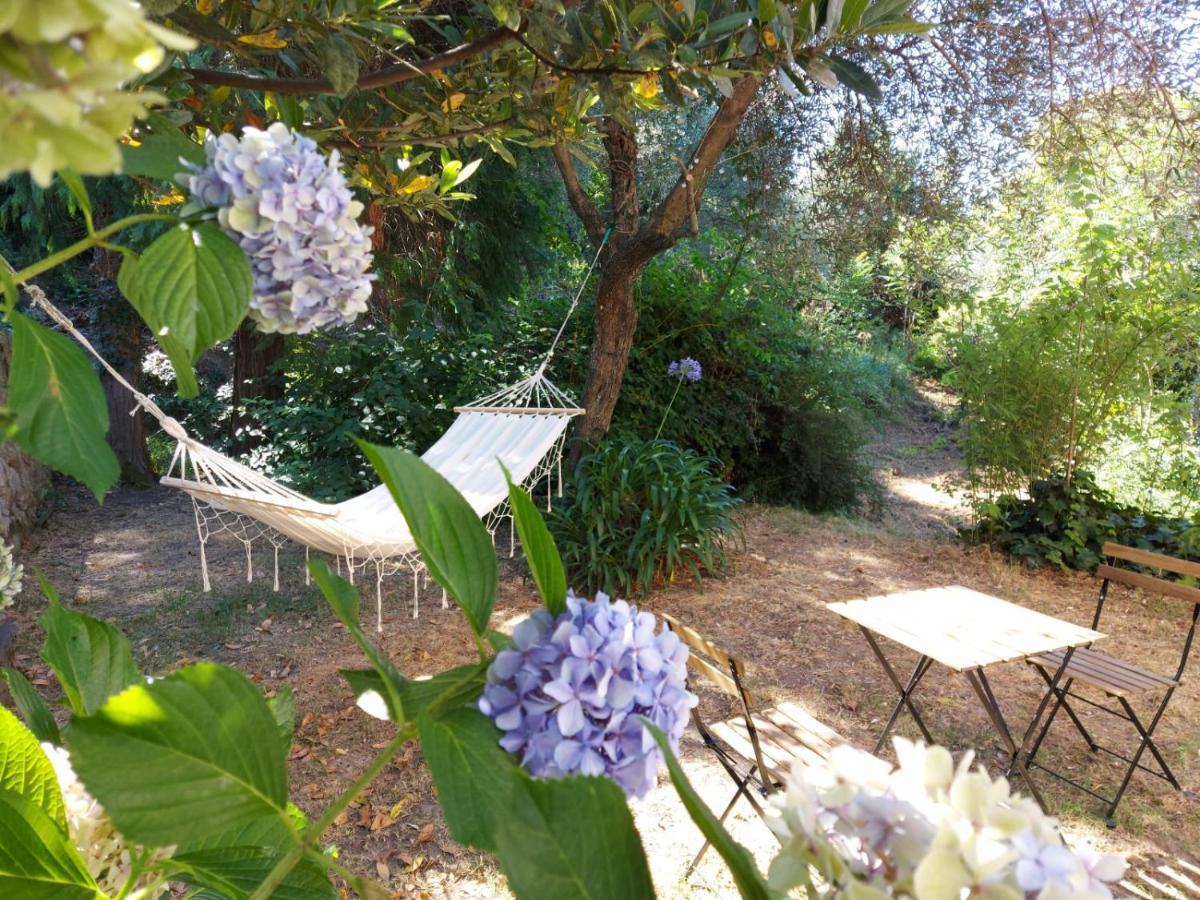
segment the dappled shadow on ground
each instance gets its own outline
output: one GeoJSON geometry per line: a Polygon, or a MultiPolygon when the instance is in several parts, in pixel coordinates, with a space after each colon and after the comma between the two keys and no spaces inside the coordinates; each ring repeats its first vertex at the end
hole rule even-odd
{"type": "MultiPolygon", "coordinates": [[[[271,592],[271,556],[255,556],[256,581],[245,583],[245,555],[238,544],[222,543],[210,555],[215,591],[201,594],[191,509],[186,499],[161,489],[117,492],[99,509],[83,493],[59,492],[59,510],[26,560],[58,583],[66,603],[120,625],[128,634],[145,669],[159,674],[195,659],[233,663],[270,693],[288,685],[297,692],[298,723],[291,759],[294,800],[308,812],[317,811],[349,783],[390,730],[357,710],[337,669],[361,665],[356,649],[302,576],[303,554],[288,550],[281,560],[283,591],[271,592]]],[[[789,510],[749,508],[743,518],[747,545],[728,579],[655,591],[642,605],[693,624],[748,663],[748,681],[765,703],[798,702],[858,745],[871,746],[895,694],[860,635],[824,608],[827,602],[916,588],[960,583],[1079,623],[1089,621],[1095,586],[1087,576],[1018,570],[984,549],[966,550],[940,539],[851,520],[815,517],[789,510]]],[[[402,896],[473,897],[504,895],[503,881],[488,858],[455,845],[445,830],[419,749],[410,749],[387,768],[368,796],[339,820],[328,836],[350,866],[381,877],[402,896]]],[[[1093,801],[1042,781],[1046,796],[1074,833],[1106,847],[1142,854],[1130,884],[1153,895],[1146,878],[1187,894],[1173,874],[1196,882],[1194,848],[1200,845],[1200,693],[1192,680],[1180,689],[1158,736],[1187,791],[1179,795],[1157,780],[1139,776],[1119,813],[1119,828],[1106,832],[1093,801]]],[[[666,896],[730,897],[733,886],[713,853],[685,886],[681,873],[702,840],[666,782],[634,807],[659,889],[666,896]]],[[[419,619],[412,618],[408,583],[391,584],[380,642],[403,672],[413,675],[435,672],[472,658],[471,643],[460,613],[440,609],[438,592],[428,592],[419,619]]],[[[966,682],[934,667],[917,695],[936,737],[958,753],[971,748],[993,771],[1002,760],[999,742],[966,682]]],[[[1162,669],[1182,636],[1184,610],[1133,598],[1112,605],[1110,651],[1162,669]]],[[[1018,663],[997,668],[993,685],[1012,722],[1026,722],[1039,698],[1038,679],[1018,663]]],[[[1075,774],[1111,786],[1117,768],[1088,755],[1068,729],[1055,729],[1044,752],[1075,774]]],[[[733,789],[690,732],[682,753],[685,768],[710,806],[721,809],[733,789]]],[[[506,562],[494,621],[513,625],[537,603],[519,561],[506,562]]],[[[36,657],[38,600],[28,589],[17,607],[23,626],[17,663],[48,689],[48,672],[36,657]]],[[[731,829],[766,865],[776,845],[744,802],[732,815],[731,829]]],[[[1084,713],[1088,726],[1114,743],[1130,744],[1118,721],[1084,713]]],[[[904,665],[913,660],[891,646],[904,665]]]]}

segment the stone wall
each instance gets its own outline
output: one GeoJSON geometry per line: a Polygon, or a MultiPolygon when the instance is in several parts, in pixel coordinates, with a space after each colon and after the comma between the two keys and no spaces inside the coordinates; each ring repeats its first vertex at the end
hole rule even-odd
{"type": "MultiPolygon", "coordinates": [[[[18,541],[33,525],[39,507],[49,483],[49,473],[46,467],[34,460],[12,442],[0,442],[0,537],[12,543],[18,541]]],[[[4,403],[7,395],[6,386],[10,355],[10,334],[0,331],[0,404],[4,403]]]]}

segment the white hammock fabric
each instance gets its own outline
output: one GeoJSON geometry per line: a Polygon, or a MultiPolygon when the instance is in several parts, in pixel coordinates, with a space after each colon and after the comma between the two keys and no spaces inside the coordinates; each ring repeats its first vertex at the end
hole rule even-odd
{"type": "MultiPolygon", "coordinates": [[[[372,566],[377,580],[377,627],[381,627],[382,578],[406,567],[414,577],[414,618],[418,612],[418,578],[425,570],[406,522],[385,484],[338,504],[323,503],[309,498],[190,438],[179,429],[176,450],[162,484],[185,491],[194,500],[204,589],[211,590],[205,546],[213,535],[226,531],[245,544],[247,556],[247,579],[252,578],[251,544],[264,538],[275,550],[275,585],[278,590],[278,551],[288,538],[314,550],[337,556],[353,581],[356,571],[372,566]]],[[[573,417],[584,413],[540,371],[513,386],[462,407],[450,429],[421,457],[460,491],[494,534],[499,523],[510,516],[507,484],[500,463],[508,468],[514,482],[530,487],[546,480],[548,507],[556,476],[561,497],[561,457],[566,429],[573,417]]],[[[162,422],[169,434],[177,424],[172,420],[162,422]]]]}

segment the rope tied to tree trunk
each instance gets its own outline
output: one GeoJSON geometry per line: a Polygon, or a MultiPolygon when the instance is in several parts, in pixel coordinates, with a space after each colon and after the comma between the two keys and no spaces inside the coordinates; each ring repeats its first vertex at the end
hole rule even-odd
{"type": "Polygon", "coordinates": [[[571,304],[560,325],[547,353],[535,373],[533,379],[540,379],[544,374],[569,321],[577,308],[583,293],[598,263],[605,246],[613,231],[611,224],[606,230],[598,246],[596,253],[582,282],[573,299],[571,304]]]}

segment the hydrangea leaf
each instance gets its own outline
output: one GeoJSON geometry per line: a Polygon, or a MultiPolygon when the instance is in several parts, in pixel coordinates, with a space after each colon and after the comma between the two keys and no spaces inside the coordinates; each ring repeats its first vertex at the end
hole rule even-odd
{"type": "Polygon", "coordinates": [[[698,795],[688,780],[670,746],[667,736],[647,719],[643,719],[644,725],[651,733],[663,752],[671,780],[689,815],[707,839],[726,862],[742,897],[751,900],[769,900],[771,893],[748,850],[732,838],[717,818],[698,795]]]}
{"type": "Polygon", "coordinates": [[[523,550],[545,606],[552,616],[556,616],[566,610],[567,583],[565,573],[559,552],[541,514],[526,491],[513,483],[508,470],[504,468],[510,503],[523,550]]]}
{"type": "Polygon", "coordinates": [[[294,839],[294,830],[287,812],[286,754],[273,713],[257,687],[234,668],[208,663],[193,664],[155,682],[136,685],[109,699],[94,715],[75,719],[66,736],[75,770],[84,784],[108,812],[117,828],[131,841],[155,846],[176,845],[184,852],[216,837],[261,825],[277,847],[294,839]]]}
{"type": "Polygon", "coordinates": [[[23,796],[40,807],[60,828],[66,828],[63,800],[53,766],[39,745],[36,737],[7,709],[0,707],[0,790],[12,791],[23,796]]]}
{"type": "Polygon", "coordinates": [[[248,260],[240,247],[213,223],[206,222],[194,226],[182,223],[172,228],[155,240],[132,266],[131,274],[119,276],[118,283],[170,358],[177,374],[180,393],[185,396],[194,395],[195,382],[191,375],[191,367],[201,352],[232,335],[248,311],[253,284],[253,279],[248,260]],[[188,377],[179,377],[184,369],[188,377]]]}
{"type": "Polygon", "coordinates": [[[266,699],[278,727],[283,748],[290,748],[293,739],[294,729],[295,707],[294,695],[290,686],[285,686],[272,697],[266,699]]]}
{"type": "Polygon", "coordinates": [[[478,515],[463,496],[439,473],[415,455],[403,450],[374,445],[360,440],[358,444],[388,488],[404,516],[428,572],[461,606],[475,635],[482,635],[486,632],[495,598],[498,580],[498,568],[492,541],[478,515]]]}
{"type": "Polygon", "coordinates": [[[519,772],[514,793],[503,825],[497,832],[497,858],[508,879],[509,887],[518,898],[554,897],[563,900],[649,898],[655,895],[646,856],[622,790],[609,778],[576,776],[556,779],[535,779],[519,772]]]}
{"type": "Polygon", "coordinates": [[[48,742],[60,747],[62,742],[59,730],[51,712],[39,694],[21,672],[12,668],[0,669],[0,674],[6,682],[14,703],[28,728],[40,742],[48,742]]]}
{"type": "MultiPolygon", "coordinates": [[[[174,856],[171,860],[172,867],[178,867],[171,878],[214,893],[202,893],[198,896],[247,897],[265,880],[280,857],[280,852],[257,846],[243,846],[195,851],[174,856]]],[[[314,860],[306,858],[294,867],[282,882],[272,893],[273,900],[331,900],[338,895],[325,872],[314,860]]]]}
{"type": "Polygon", "coordinates": [[[123,174],[147,177],[162,181],[173,181],[177,175],[185,171],[185,163],[203,165],[207,160],[202,146],[189,138],[169,119],[159,113],[153,113],[138,127],[137,144],[122,144],[123,174]]]}
{"type": "Polygon", "coordinates": [[[92,900],[98,895],[97,887],[79,854],[70,843],[65,832],[39,805],[23,795],[7,790],[0,790],[0,896],[36,900],[92,900]]]}
{"type": "Polygon", "coordinates": [[[493,852],[497,849],[497,835],[508,827],[512,812],[510,800],[518,773],[515,759],[499,746],[500,732],[488,718],[476,710],[464,707],[437,717],[423,715],[416,719],[423,753],[438,790],[438,797],[451,835],[462,844],[493,852]]]}
{"type": "MultiPolygon", "coordinates": [[[[359,622],[359,591],[346,580],[332,573],[323,560],[315,559],[308,563],[310,573],[341,623],[345,626],[360,648],[371,663],[378,678],[372,684],[385,699],[387,711],[393,715],[401,708],[400,696],[406,680],[383,651],[378,648],[366,635],[359,622]]],[[[356,685],[351,679],[351,687],[356,685]]],[[[403,720],[396,717],[393,721],[403,720]]]]}
{"type": "Polygon", "coordinates": [[[486,681],[487,662],[460,666],[442,672],[430,678],[412,679],[406,683],[401,695],[403,707],[407,718],[411,720],[423,715],[434,717],[442,715],[444,711],[464,706],[471,703],[478,698],[486,681]]]}
{"type": "Polygon", "coordinates": [[[94,370],[81,349],[68,338],[14,312],[10,317],[13,333],[8,402],[13,411],[16,429],[12,439],[33,456],[55,469],[82,481],[100,500],[119,478],[119,464],[106,439],[109,421],[103,389],[94,370]]]}
{"type": "Polygon", "coordinates": [[[51,592],[51,603],[38,620],[46,634],[40,653],[41,657],[53,670],[73,711],[78,715],[88,715],[100,708],[109,697],[143,680],[133,659],[128,640],[119,630],[108,624],[81,613],[65,609],[51,592]]]}

